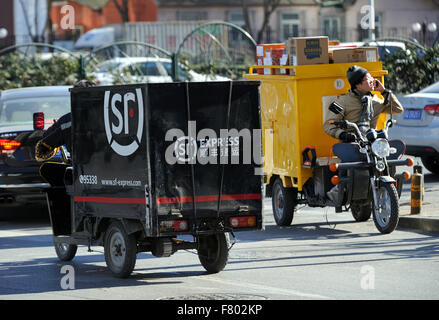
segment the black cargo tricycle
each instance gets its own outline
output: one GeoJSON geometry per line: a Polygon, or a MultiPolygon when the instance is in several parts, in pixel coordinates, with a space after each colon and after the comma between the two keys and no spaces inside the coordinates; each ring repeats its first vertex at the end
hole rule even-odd
{"type": "Polygon", "coordinates": [[[72,145],[71,162],[63,164],[46,162],[41,165],[41,174],[52,186],[47,193],[55,249],[60,260],[68,261],[74,258],[78,245],[103,246],[107,265],[116,277],[129,277],[135,266],[137,252],[149,252],[158,257],[166,257],[182,249],[196,249],[201,263],[207,271],[213,273],[221,271],[226,266],[230,245],[228,233],[263,229],[262,208],[262,176],[258,174],[261,166],[261,130],[258,82],[227,82],[143,84],[71,89],[72,129],[72,145]]]}

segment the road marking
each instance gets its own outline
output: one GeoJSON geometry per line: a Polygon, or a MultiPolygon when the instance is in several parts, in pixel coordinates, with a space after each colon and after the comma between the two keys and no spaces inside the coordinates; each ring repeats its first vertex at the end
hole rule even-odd
{"type": "Polygon", "coordinates": [[[221,279],[210,276],[207,278],[198,278],[200,279],[224,284],[225,285],[229,285],[243,287],[247,289],[251,289],[255,290],[259,293],[263,292],[266,293],[280,294],[282,295],[291,296],[292,295],[307,299],[333,299],[326,296],[316,294],[308,293],[303,292],[295,290],[278,288],[268,286],[245,282],[245,283],[241,282],[237,282],[233,280],[221,279]]]}

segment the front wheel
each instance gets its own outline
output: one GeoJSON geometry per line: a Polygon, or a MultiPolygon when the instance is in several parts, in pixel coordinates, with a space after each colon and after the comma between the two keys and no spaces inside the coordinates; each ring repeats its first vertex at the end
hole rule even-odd
{"type": "Polygon", "coordinates": [[[229,254],[229,245],[230,243],[228,233],[218,233],[220,234],[207,235],[199,236],[198,241],[199,244],[198,251],[199,260],[208,273],[217,273],[223,270],[227,263],[229,254]]]}
{"type": "Polygon", "coordinates": [[[77,250],[77,245],[64,243],[55,243],[54,245],[56,253],[58,257],[61,261],[70,261],[75,257],[77,250]]]}
{"type": "Polygon", "coordinates": [[[378,208],[374,211],[373,217],[376,228],[382,233],[386,234],[390,233],[394,231],[398,223],[399,219],[399,207],[398,196],[397,191],[393,183],[382,183],[377,191],[377,204],[378,208]]]}

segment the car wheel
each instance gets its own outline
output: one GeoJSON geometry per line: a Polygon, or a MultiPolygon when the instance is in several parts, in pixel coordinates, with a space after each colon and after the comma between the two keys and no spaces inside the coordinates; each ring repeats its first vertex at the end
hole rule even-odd
{"type": "Polygon", "coordinates": [[[421,157],[422,162],[425,167],[431,172],[435,174],[439,174],[439,156],[423,156],[425,157],[421,157]]]}

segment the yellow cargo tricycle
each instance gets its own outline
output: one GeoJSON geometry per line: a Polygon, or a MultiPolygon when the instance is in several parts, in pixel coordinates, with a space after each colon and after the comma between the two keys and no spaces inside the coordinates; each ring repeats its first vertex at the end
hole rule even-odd
{"type": "MultiPolygon", "coordinates": [[[[391,116],[381,115],[377,129],[371,129],[367,132],[361,132],[356,124],[343,121],[335,124],[344,128],[351,127],[356,130],[358,139],[355,143],[342,143],[326,134],[323,129],[323,124],[330,109],[333,113],[342,112],[342,106],[333,103],[338,95],[346,94],[350,88],[345,73],[352,63],[294,66],[252,66],[246,79],[261,81],[260,93],[263,136],[264,181],[266,185],[266,196],[272,196],[273,215],[277,224],[282,226],[291,225],[297,203],[306,204],[312,207],[335,207],[335,212],[351,211],[355,221],[367,221],[372,215],[378,230],[383,233],[390,233],[396,228],[399,217],[399,201],[403,180],[409,178],[408,172],[396,174],[395,166],[414,164],[412,159],[401,159],[406,147],[402,141],[388,141],[387,130],[392,124],[391,116]],[[255,68],[289,69],[290,75],[262,75],[252,73],[255,68]]],[[[355,63],[369,71],[372,76],[383,82],[383,77],[388,72],[382,69],[382,62],[373,62],[355,63]]]]}

